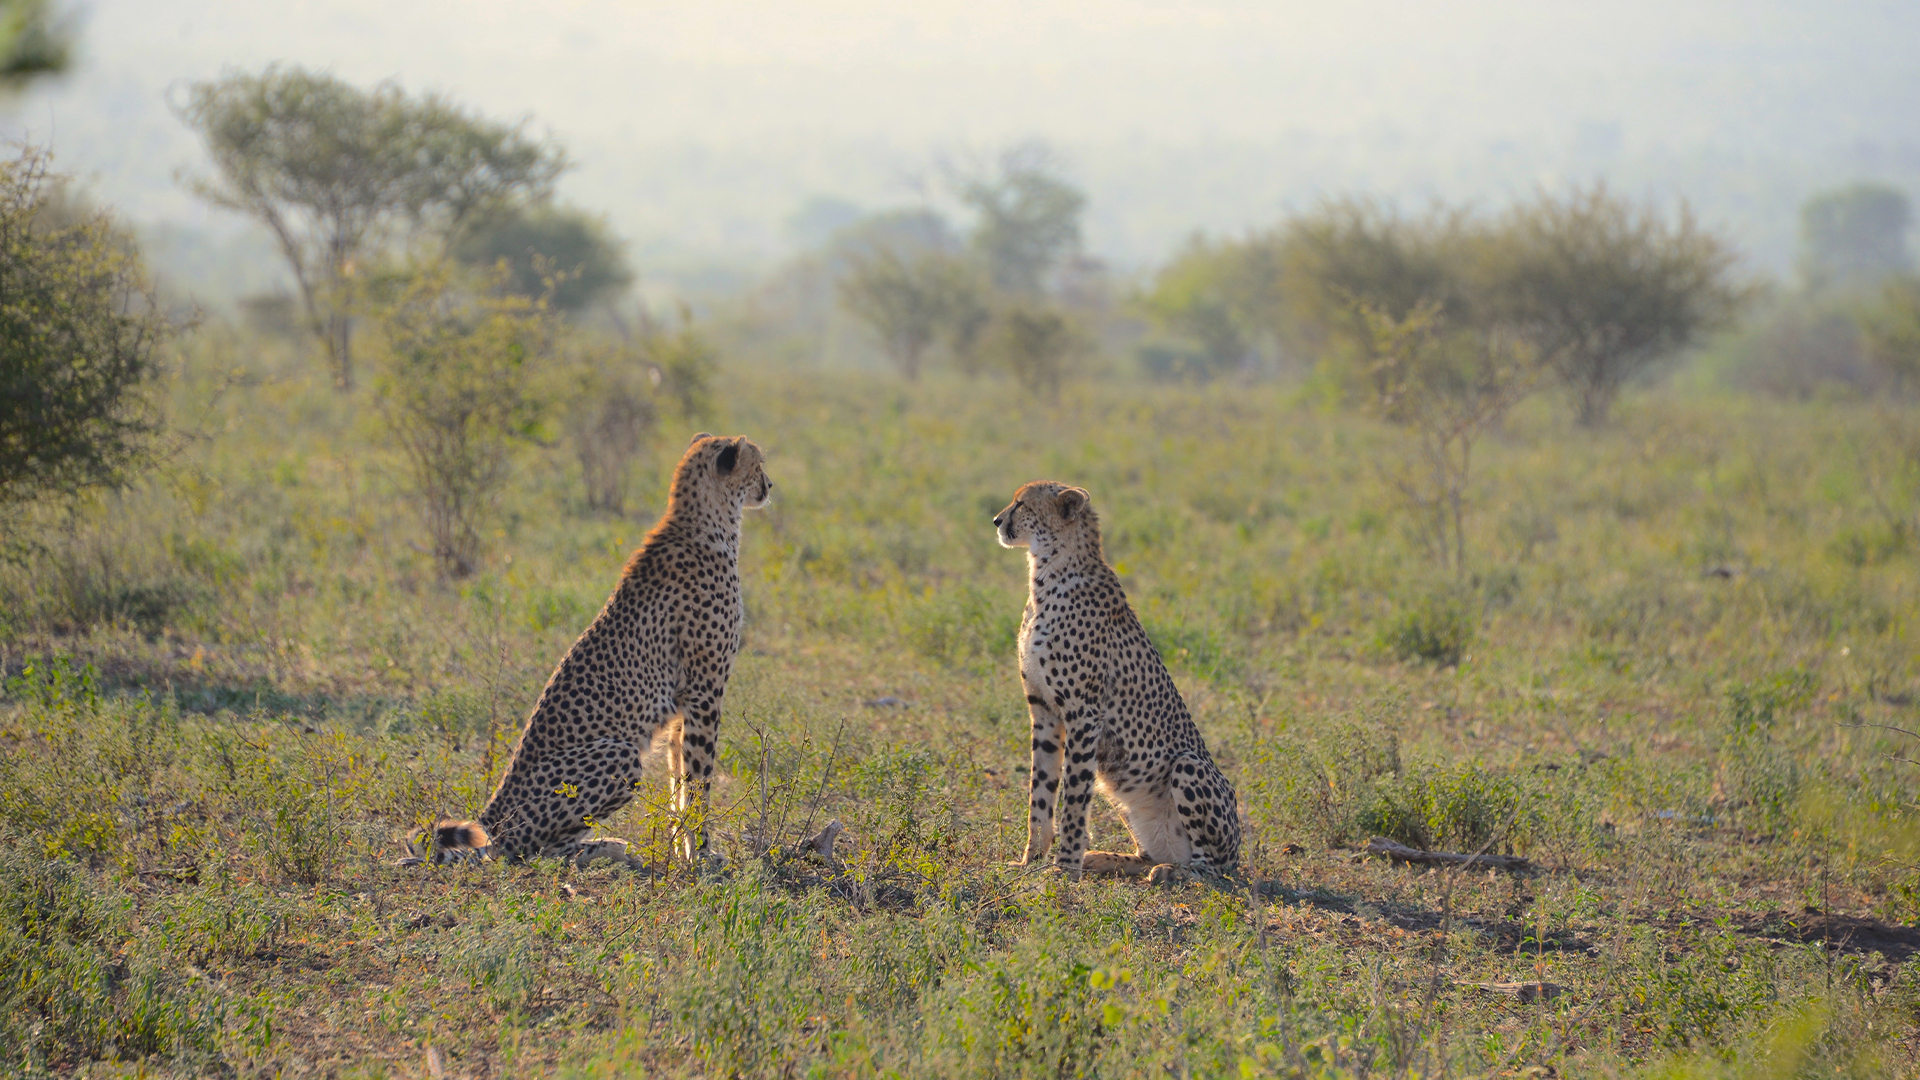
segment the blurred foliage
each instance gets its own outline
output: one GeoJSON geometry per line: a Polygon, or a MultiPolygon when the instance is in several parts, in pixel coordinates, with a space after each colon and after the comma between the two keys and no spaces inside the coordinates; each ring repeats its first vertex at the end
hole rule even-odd
{"type": "Polygon", "coordinates": [[[1017,296],[1032,297],[1044,291],[1049,273],[1078,248],[1082,239],[1080,221],[1086,205],[1085,194],[1061,177],[1052,152],[1044,144],[1028,143],[1006,149],[989,169],[951,170],[950,179],[960,200],[977,215],[968,243],[985,267],[994,288],[1017,296]]]}
{"type": "Polygon", "coordinates": [[[1373,307],[1361,307],[1372,336],[1370,361],[1363,376],[1371,391],[1362,403],[1373,414],[1404,429],[1412,436],[1399,461],[1388,469],[1391,481],[1413,513],[1416,531],[1434,557],[1460,574],[1467,570],[1465,518],[1475,445],[1531,388],[1537,371],[1530,341],[1503,327],[1447,327],[1437,304],[1422,303],[1400,318],[1373,307]]]}
{"type": "Polygon", "coordinates": [[[1860,320],[1866,354],[1901,388],[1909,392],[1920,391],[1920,278],[1909,276],[1889,280],[1884,286],[1878,301],[1866,307],[1860,320]]]}
{"type": "Polygon", "coordinates": [[[1197,235],[1156,275],[1151,288],[1138,298],[1137,305],[1171,340],[1143,342],[1138,351],[1148,375],[1155,378],[1205,380],[1246,365],[1252,351],[1249,310],[1258,306],[1258,297],[1245,297],[1247,275],[1245,264],[1251,249],[1241,245],[1216,245],[1197,235]]]}
{"type": "Polygon", "coordinates": [[[717,359],[713,348],[684,312],[679,329],[671,331],[649,319],[638,333],[610,342],[571,330],[561,331],[557,348],[565,383],[560,392],[567,438],[580,465],[587,508],[617,515],[626,512],[632,475],[647,450],[677,451],[670,436],[662,440],[664,422],[677,419],[688,432],[711,419],[714,411],[712,386],[717,359]]]}
{"type": "Polygon", "coordinates": [[[578,312],[625,289],[635,278],[620,244],[603,219],[576,208],[512,204],[466,221],[450,239],[450,251],[456,258],[473,266],[488,267],[503,259],[510,264],[509,288],[528,298],[544,296],[557,311],[578,312]]]}
{"type": "Polygon", "coordinates": [[[566,415],[567,434],[581,468],[587,507],[616,514],[625,511],[633,464],[659,425],[661,372],[632,348],[598,343],[573,344],[564,360],[572,376],[566,415]]]}
{"type": "Polygon", "coordinates": [[[841,305],[872,328],[895,367],[910,381],[919,378],[926,353],[944,333],[956,354],[970,361],[978,324],[977,312],[985,310],[984,289],[972,267],[959,257],[932,249],[908,254],[891,246],[850,254],[847,269],[837,284],[841,305]]]}
{"type": "Polygon", "coordinates": [[[71,24],[55,14],[55,0],[5,0],[0,5],[0,85],[17,89],[39,78],[64,73],[71,63],[74,33],[71,24]]]}
{"type": "Polygon", "coordinates": [[[365,91],[328,74],[275,65],[255,74],[236,72],[191,85],[179,116],[199,133],[217,177],[194,181],[193,190],[212,204],[250,216],[270,230],[293,275],[310,328],[322,344],[336,385],[352,388],[353,279],[402,231],[426,229],[443,236],[457,235],[470,221],[547,193],[567,163],[560,149],[528,137],[523,128],[483,118],[438,95],[411,97],[390,81],[365,91]]]}
{"type": "Polygon", "coordinates": [[[14,159],[0,164],[0,344],[0,509],[43,495],[118,484],[153,455],[161,414],[155,396],[162,363],[157,351],[171,329],[159,311],[139,255],[109,213],[89,209],[66,195],[66,179],[52,172],[46,153],[27,147],[14,159]]]}
{"type": "Polygon", "coordinates": [[[1684,206],[1671,224],[1651,205],[1635,205],[1599,185],[1557,197],[1546,192],[1493,218],[1439,203],[1415,216],[1373,199],[1331,198],[1269,230],[1234,242],[1193,241],[1162,270],[1138,304],[1166,339],[1143,342],[1140,357],[1152,375],[1202,378],[1246,363],[1251,353],[1317,359],[1349,393],[1364,385],[1374,333],[1364,312],[1402,321],[1421,308],[1451,328],[1523,340],[1570,392],[1582,423],[1600,423],[1624,386],[1729,321],[1740,295],[1729,279],[1733,256],[1722,239],[1701,229],[1684,206]]]}
{"type": "Polygon", "coordinates": [[[1061,308],[1042,302],[1009,300],[995,313],[984,332],[980,347],[982,357],[1008,371],[1023,390],[1050,403],[1059,400],[1061,386],[1074,360],[1088,349],[1085,336],[1061,308]]]}
{"type": "Polygon", "coordinates": [[[551,355],[553,330],[544,298],[534,301],[513,292],[503,271],[479,280],[463,280],[449,262],[414,263],[383,273],[374,286],[374,316],[383,340],[382,368],[377,391],[388,429],[405,452],[435,558],[447,574],[462,578],[477,570],[483,530],[510,463],[509,452],[517,441],[543,437],[546,403],[533,393],[538,367],[551,355]]]}
{"type": "Polygon", "coordinates": [[[1864,182],[1814,195],[1801,209],[1799,267],[1804,288],[1813,293],[1871,289],[1890,276],[1912,272],[1913,261],[1906,237],[1913,220],[1911,206],[1904,192],[1885,184],[1864,182]]]}
{"type": "Polygon", "coordinates": [[[1523,333],[1574,401],[1577,420],[1588,427],[1603,422],[1626,384],[1730,322],[1741,296],[1728,278],[1736,258],[1725,240],[1699,226],[1688,206],[1682,204],[1672,224],[1651,204],[1635,205],[1599,183],[1558,198],[1545,194],[1509,209],[1490,240],[1491,276],[1484,305],[1492,318],[1523,333]]]}

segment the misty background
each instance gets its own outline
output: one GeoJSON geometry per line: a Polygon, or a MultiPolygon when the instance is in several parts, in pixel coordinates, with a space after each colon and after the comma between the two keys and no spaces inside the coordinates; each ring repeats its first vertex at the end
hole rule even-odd
{"type": "Polygon", "coordinates": [[[909,6],[857,0],[813,4],[311,0],[266,5],[225,0],[95,0],[82,13],[76,66],[65,78],[45,80],[4,103],[4,134],[50,145],[60,165],[139,228],[154,266],[207,303],[277,288],[284,273],[256,226],[197,201],[178,179],[207,169],[196,136],[169,109],[189,82],[281,61],[327,71],[358,85],[393,77],[410,92],[435,91],[554,136],[578,165],[559,184],[562,197],[608,217],[647,288],[700,297],[738,290],[859,212],[939,200],[938,163],[983,159],[1014,140],[1043,139],[1088,198],[1085,245],[1124,277],[1160,263],[1195,230],[1228,236],[1267,225],[1329,193],[1362,192],[1416,207],[1431,198],[1496,206],[1538,191],[1604,178],[1627,196],[1688,202],[1745,253],[1748,269],[1786,276],[1792,263],[1800,203],[1817,190],[1865,178],[1920,191],[1919,5],[1908,3],[1457,3],[927,3],[909,6]]]}

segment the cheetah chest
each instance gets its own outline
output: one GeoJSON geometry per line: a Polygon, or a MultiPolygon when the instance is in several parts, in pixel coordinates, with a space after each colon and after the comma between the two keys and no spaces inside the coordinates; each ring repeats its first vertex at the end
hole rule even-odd
{"type": "Polygon", "coordinates": [[[1061,691],[1076,691],[1083,696],[1100,681],[1093,675],[1096,659],[1090,636],[1096,628],[1066,612],[1040,609],[1030,601],[1017,639],[1021,676],[1027,694],[1040,697],[1046,705],[1058,707],[1061,691]]]}

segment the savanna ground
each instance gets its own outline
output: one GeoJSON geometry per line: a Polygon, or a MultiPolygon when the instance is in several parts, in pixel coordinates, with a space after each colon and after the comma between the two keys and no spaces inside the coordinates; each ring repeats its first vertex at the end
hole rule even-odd
{"type": "MultiPolygon", "coordinates": [[[[1845,400],[1792,406],[1695,390],[1642,391],[1601,431],[1573,430],[1561,401],[1533,399],[1478,449],[1466,575],[1437,571],[1381,472],[1402,436],[1323,406],[1309,385],[1079,384],[1045,407],[1002,382],[726,369],[710,427],[763,445],[777,497],[745,523],[746,646],[727,697],[714,834],[726,865],[700,870],[670,859],[664,778],[606,829],[636,842],[657,873],[535,865],[397,869],[398,837],[439,815],[476,812],[550,667],[598,607],[654,514],[685,431],[661,432],[636,478],[629,516],[589,513],[566,455],[527,449],[475,577],[439,578],[370,402],[335,394],[285,347],[210,330],[195,338],[171,388],[182,446],[145,487],[39,521],[39,551],[0,580],[6,690],[0,705],[0,1044],[17,1072],[382,1076],[821,1075],[1914,1075],[1920,1072],[1920,883],[1914,730],[1918,416],[1845,400]],[[1012,650],[1024,589],[1023,554],[997,547],[989,520],[1019,483],[1043,476],[1086,485],[1104,518],[1108,552],[1239,795],[1247,825],[1242,878],[1158,888],[1023,869],[1026,721],[1012,650]],[[1356,853],[1374,835],[1434,849],[1522,854],[1533,873],[1417,870],[1356,853]],[[830,817],[846,823],[837,866],[795,849],[830,817]],[[1500,994],[1498,983],[1551,983],[1553,994],[1500,994]]],[[[1100,809],[1095,841],[1122,843],[1118,819],[1100,809]]]]}

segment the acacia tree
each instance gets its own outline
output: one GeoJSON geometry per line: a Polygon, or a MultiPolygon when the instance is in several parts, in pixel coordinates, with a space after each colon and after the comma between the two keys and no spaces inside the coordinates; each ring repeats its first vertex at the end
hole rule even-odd
{"type": "Polygon", "coordinates": [[[1898,387],[1909,391],[1920,387],[1920,278],[1905,277],[1892,279],[1884,285],[1880,299],[1863,310],[1858,317],[1861,334],[1867,355],[1890,376],[1898,387]]]}
{"type": "Polygon", "coordinates": [[[1403,316],[1364,304],[1355,307],[1371,334],[1367,384],[1373,391],[1364,401],[1371,413],[1411,434],[1406,459],[1390,472],[1389,479],[1414,512],[1418,532],[1438,561],[1458,572],[1465,572],[1465,519],[1474,448],[1480,436],[1530,390],[1538,369],[1529,344],[1508,328],[1497,326],[1448,325],[1440,303],[1424,300],[1403,316]]]}
{"type": "Polygon", "coordinates": [[[351,279],[374,249],[400,231],[427,228],[451,235],[477,216],[516,202],[544,198],[567,163],[558,148],[525,135],[524,126],[480,118],[439,96],[411,97],[390,81],[365,91],[329,75],[273,65],[258,74],[232,73],[192,85],[180,115],[200,134],[218,178],[196,180],[192,189],[213,204],[251,216],[269,230],[293,274],[308,324],[322,344],[337,387],[349,390],[353,385],[351,279]]]}
{"type": "Polygon", "coordinates": [[[1579,424],[1591,427],[1604,422],[1620,392],[1630,381],[1730,319],[1741,296],[1728,277],[1736,257],[1724,240],[1700,227],[1685,204],[1671,223],[1652,205],[1636,205],[1598,184],[1559,199],[1546,195],[1508,211],[1486,252],[1488,279],[1480,290],[1496,319],[1527,334],[1542,359],[1573,399],[1579,424]]]}
{"type": "Polygon", "coordinates": [[[1433,315],[1456,325],[1468,319],[1474,305],[1465,270],[1482,229],[1466,210],[1437,206],[1422,215],[1406,215],[1387,202],[1351,197],[1326,200],[1286,223],[1269,242],[1273,267],[1268,278],[1290,307],[1283,320],[1303,347],[1317,352],[1333,347],[1364,356],[1374,343],[1374,328],[1367,311],[1402,321],[1424,306],[1435,308],[1433,315]]]}
{"type": "Polygon", "coordinates": [[[1022,388],[1051,402],[1057,401],[1067,365],[1086,343],[1081,333],[1065,315],[1051,304],[1015,299],[1003,306],[995,315],[985,334],[981,350],[1008,370],[1022,388]]]}
{"type": "Polygon", "coordinates": [[[160,422],[148,392],[160,370],[155,351],[169,329],[156,304],[138,254],[108,214],[68,202],[44,152],[29,148],[13,161],[0,162],[0,507],[46,494],[117,483],[149,454],[160,422]]]}
{"type": "Polygon", "coordinates": [[[875,332],[889,358],[908,380],[917,380],[926,353],[949,326],[958,323],[969,344],[964,355],[970,355],[970,339],[978,330],[978,322],[970,316],[979,308],[966,267],[956,258],[933,250],[906,254],[890,246],[854,255],[837,285],[841,303],[875,332]]]}
{"type": "Polygon", "coordinates": [[[1019,296],[1036,296],[1042,291],[1048,273],[1081,244],[1080,218],[1087,202],[1084,193],[1058,176],[1052,154],[1041,144],[1026,144],[1003,152],[994,170],[952,175],[959,199],[977,213],[977,218],[970,242],[996,289],[1019,296]]]}

